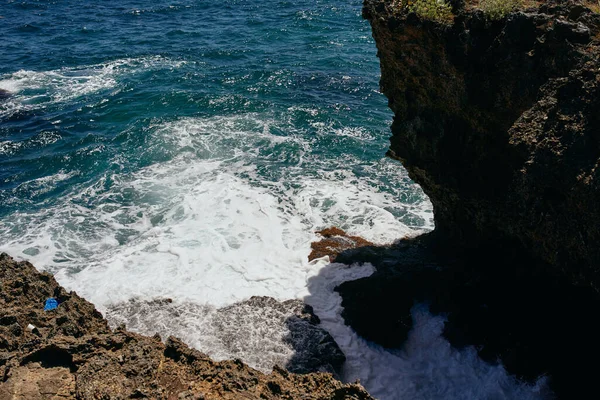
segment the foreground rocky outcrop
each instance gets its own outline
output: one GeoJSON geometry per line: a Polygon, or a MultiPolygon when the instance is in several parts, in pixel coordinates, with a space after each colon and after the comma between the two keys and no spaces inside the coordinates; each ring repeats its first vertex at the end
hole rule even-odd
{"type": "Polygon", "coordinates": [[[294,374],[277,366],[272,373],[267,375],[248,367],[238,360],[215,362],[205,355],[188,347],[175,337],[169,337],[164,344],[159,336],[149,337],[129,332],[123,328],[111,330],[107,322],[92,304],[59,286],[51,275],[37,272],[28,262],[16,262],[5,254],[0,254],[0,399],[98,399],[102,398],[207,399],[267,399],[272,398],[301,399],[372,399],[360,385],[344,385],[327,373],[294,374]],[[44,302],[49,296],[59,300],[59,307],[50,311],[43,311],[44,302]]]}
{"type": "Polygon", "coordinates": [[[600,208],[600,16],[580,3],[549,1],[492,22],[483,12],[463,2],[453,2],[455,19],[448,25],[420,19],[402,9],[397,1],[366,0],[363,15],[370,21],[381,62],[381,88],[394,114],[389,156],[401,161],[414,181],[420,184],[434,206],[436,231],[416,239],[402,241],[388,248],[367,247],[339,254],[337,262],[371,261],[379,270],[371,277],[340,285],[345,319],[360,334],[387,347],[400,347],[412,325],[410,310],[415,301],[427,302],[433,312],[448,315],[444,334],[454,346],[476,345],[481,357],[491,362],[501,361],[511,373],[531,381],[546,374],[554,391],[560,398],[584,398],[597,391],[593,366],[600,355],[600,331],[592,317],[600,310],[600,208]]]}

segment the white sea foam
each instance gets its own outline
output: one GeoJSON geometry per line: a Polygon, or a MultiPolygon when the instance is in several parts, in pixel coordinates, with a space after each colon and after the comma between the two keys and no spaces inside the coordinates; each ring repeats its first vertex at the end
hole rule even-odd
{"type": "Polygon", "coordinates": [[[78,174],[76,171],[72,171],[68,172],[64,170],[58,171],[58,173],[34,179],[21,184],[16,189],[17,192],[21,191],[25,191],[29,192],[29,196],[32,197],[38,196],[48,192],[55,188],[57,183],[70,179],[78,174]]]}
{"type": "MultiPolygon", "coordinates": [[[[5,250],[33,253],[36,265],[54,270],[62,283],[76,290],[99,306],[138,297],[166,296],[221,306],[256,295],[269,295],[279,299],[298,298],[306,295],[306,280],[317,271],[305,261],[315,231],[334,224],[378,242],[388,242],[411,233],[389,210],[399,206],[391,195],[373,190],[365,179],[356,177],[348,166],[305,175],[299,165],[304,154],[309,153],[311,144],[296,136],[280,136],[270,133],[271,120],[254,114],[235,117],[203,119],[184,119],[152,126],[147,152],[163,151],[180,154],[169,162],[156,164],[129,175],[112,174],[93,185],[81,188],[57,206],[32,215],[14,215],[20,226],[28,224],[24,232],[2,246],[5,250]],[[295,161],[272,177],[259,173],[256,163],[277,161],[283,157],[295,161]]],[[[41,183],[33,180],[24,185],[37,187],[41,183]]]]}
{"type": "Polygon", "coordinates": [[[17,112],[34,110],[47,107],[53,104],[71,101],[92,94],[115,88],[119,79],[124,76],[155,69],[171,69],[178,68],[185,64],[185,61],[177,61],[159,56],[150,56],[148,57],[119,59],[105,63],[76,67],[67,67],[55,70],[45,71],[20,70],[0,77],[0,88],[9,92],[10,96],[0,103],[0,118],[7,117],[17,112]]]}
{"type": "Polygon", "coordinates": [[[541,380],[535,385],[524,385],[508,375],[501,365],[492,366],[479,359],[473,347],[461,351],[454,349],[441,335],[444,321],[443,317],[432,317],[424,305],[415,305],[412,310],[414,326],[402,350],[390,351],[364,340],[345,324],[342,317],[341,297],[333,289],[342,282],[368,276],[375,270],[370,264],[347,266],[340,264],[330,264],[323,267],[318,274],[308,280],[309,294],[304,301],[313,306],[316,314],[320,317],[322,326],[330,332],[347,357],[344,369],[344,379],[350,382],[358,379],[376,397],[382,399],[507,399],[540,399],[549,398],[545,380],[541,380]]]}
{"type": "Polygon", "coordinates": [[[20,150],[24,148],[32,148],[37,147],[41,148],[56,142],[60,140],[61,136],[55,132],[45,131],[41,131],[36,135],[32,137],[22,141],[0,141],[0,155],[11,155],[20,150]]]}
{"type": "MultiPolygon", "coordinates": [[[[32,214],[21,212],[0,223],[1,250],[30,259],[36,266],[54,272],[59,282],[95,303],[101,311],[134,298],[148,301],[158,297],[171,297],[179,304],[191,304],[185,323],[159,322],[185,341],[220,358],[237,356],[215,342],[203,322],[217,308],[260,294],[280,299],[299,298],[310,304],[347,355],[344,377],[349,381],[359,378],[376,397],[383,399],[409,398],[414,399],[543,399],[544,384],[532,388],[513,381],[500,366],[489,366],[477,358],[474,350],[455,351],[440,336],[443,320],[415,307],[415,327],[403,351],[391,352],[360,339],[341,319],[340,297],[332,288],[344,281],[368,276],[374,269],[369,264],[348,267],[323,260],[306,261],[315,230],[334,225],[382,244],[407,235],[415,235],[415,230],[400,222],[397,216],[405,213],[422,219],[418,227],[431,228],[431,206],[427,201],[402,203],[399,197],[406,188],[381,190],[373,175],[401,181],[406,177],[388,160],[361,166],[368,174],[358,174],[350,154],[341,161],[320,160],[312,155],[313,142],[298,134],[276,135],[280,123],[262,115],[250,114],[231,117],[189,118],[150,125],[144,152],[178,154],[167,161],[155,164],[129,174],[108,173],[96,183],[74,187],[72,193],[56,205],[32,214]]],[[[244,359],[263,368],[268,362],[259,353],[247,352],[244,359]]],[[[348,129],[348,135],[357,140],[370,140],[358,130],[348,129]]],[[[62,173],[47,181],[31,182],[43,186],[68,177],[62,173]]],[[[114,164],[128,162],[117,155],[114,164]]]]}

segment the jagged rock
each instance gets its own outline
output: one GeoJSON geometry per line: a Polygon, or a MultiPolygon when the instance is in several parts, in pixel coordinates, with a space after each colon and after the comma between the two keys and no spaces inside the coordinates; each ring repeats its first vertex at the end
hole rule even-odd
{"type": "Polygon", "coordinates": [[[448,246],[473,249],[498,247],[505,243],[546,263],[556,271],[567,274],[575,283],[600,288],[600,245],[600,211],[596,205],[600,203],[599,173],[600,151],[599,99],[600,15],[574,2],[546,2],[536,8],[514,13],[499,21],[489,21],[480,10],[462,11],[448,27],[397,12],[389,1],[366,0],[364,14],[371,23],[381,62],[381,88],[395,114],[389,155],[402,161],[412,179],[421,185],[433,204],[436,229],[448,246]]]}
{"type": "Polygon", "coordinates": [[[329,256],[330,262],[334,262],[337,256],[341,253],[347,250],[357,248],[369,246],[373,246],[373,243],[370,242],[361,237],[349,235],[341,229],[334,227],[330,227],[317,232],[322,238],[321,240],[311,243],[311,252],[308,257],[309,261],[326,256],[329,256]]]}
{"type": "Polygon", "coordinates": [[[16,262],[5,254],[0,254],[0,263],[0,399],[87,399],[110,398],[201,399],[272,399],[276,398],[331,399],[372,399],[360,385],[345,385],[326,373],[295,374],[277,367],[268,375],[248,367],[239,360],[216,362],[173,337],[167,338],[165,345],[156,337],[149,337],[131,333],[121,327],[113,331],[92,304],[59,286],[51,275],[37,272],[28,262],[16,262]],[[58,298],[60,303],[56,310],[43,312],[44,301],[51,296],[58,298]],[[23,328],[31,322],[39,328],[37,335],[23,328]]]}

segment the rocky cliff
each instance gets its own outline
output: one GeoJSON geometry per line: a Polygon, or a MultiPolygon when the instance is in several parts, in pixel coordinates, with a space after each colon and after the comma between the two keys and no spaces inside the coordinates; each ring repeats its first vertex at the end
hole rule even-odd
{"type": "Polygon", "coordinates": [[[501,359],[509,371],[529,381],[546,374],[558,396],[574,398],[594,389],[594,372],[584,365],[600,356],[599,331],[590,320],[600,308],[598,292],[600,285],[600,90],[600,16],[581,3],[551,1],[513,12],[495,21],[470,2],[452,2],[454,17],[449,23],[432,22],[407,11],[399,1],[366,0],[362,15],[370,21],[381,64],[381,87],[394,114],[389,156],[401,161],[413,180],[421,185],[433,204],[436,228],[432,234],[385,249],[370,248],[343,254],[337,259],[370,260],[379,267],[375,276],[339,286],[344,302],[346,321],[364,336],[388,347],[400,347],[411,325],[410,308],[415,300],[429,302],[433,311],[449,315],[444,333],[454,346],[477,345],[481,356],[493,363],[501,359]]]}
{"type": "MultiPolygon", "coordinates": [[[[239,360],[215,362],[205,355],[188,347],[176,338],[170,337],[163,343],[160,336],[148,337],[129,332],[122,327],[112,331],[107,322],[92,304],[59,286],[51,275],[39,272],[28,262],[16,262],[6,255],[0,254],[0,399],[119,399],[132,398],[179,399],[373,399],[358,385],[344,385],[327,373],[295,374],[276,366],[273,372],[267,375],[248,367],[239,360]],[[60,304],[54,310],[44,311],[44,301],[50,297],[56,298],[60,304]]],[[[301,324],[300,319],[314,320],[315,316],[305,309],[297,309],[296,305],[288,302],[278,305],[265,297],[248,300],[286,311],[290,307],[300,314],[296,324],[301,324]]],[[[237,308],[249,306],[247,302],[237,308]]]]}
{"type": "Polygon", "coordinates": [[[528,249],[533,256],[566,273],[577,283],[600,287],[600,224],[600,174],[597,168],[600,158],[600,93],[599,48],[600,15],[577,3],[547,2],[536,8],[514,13],[499,21],[490,21],[481,10],[461,11],[451,25],[441,25],[404,14],[386,1],[367,1],[364,14],[371,22],[381,61],[381,88],[395,114],[389,155],[402,161],[413,180],[420,184],[433,203],[437,231],[454,245],[478,247],[501,241],[528,249]]]}

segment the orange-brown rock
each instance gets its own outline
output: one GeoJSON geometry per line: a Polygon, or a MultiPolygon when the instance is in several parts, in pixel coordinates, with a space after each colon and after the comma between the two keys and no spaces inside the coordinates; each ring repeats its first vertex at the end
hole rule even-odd
{"type": "Polygon", "coordinates": [[[333,262],[340,253],[346,250],[374,245],[374,244],[360,237],[348,235],[346,232],[336,227],[330,227],[317,232],[323,239],[311,243],[312,250],[309,256],[309,261],[326,256],[330,256],[330,261],[333,262]]]}

